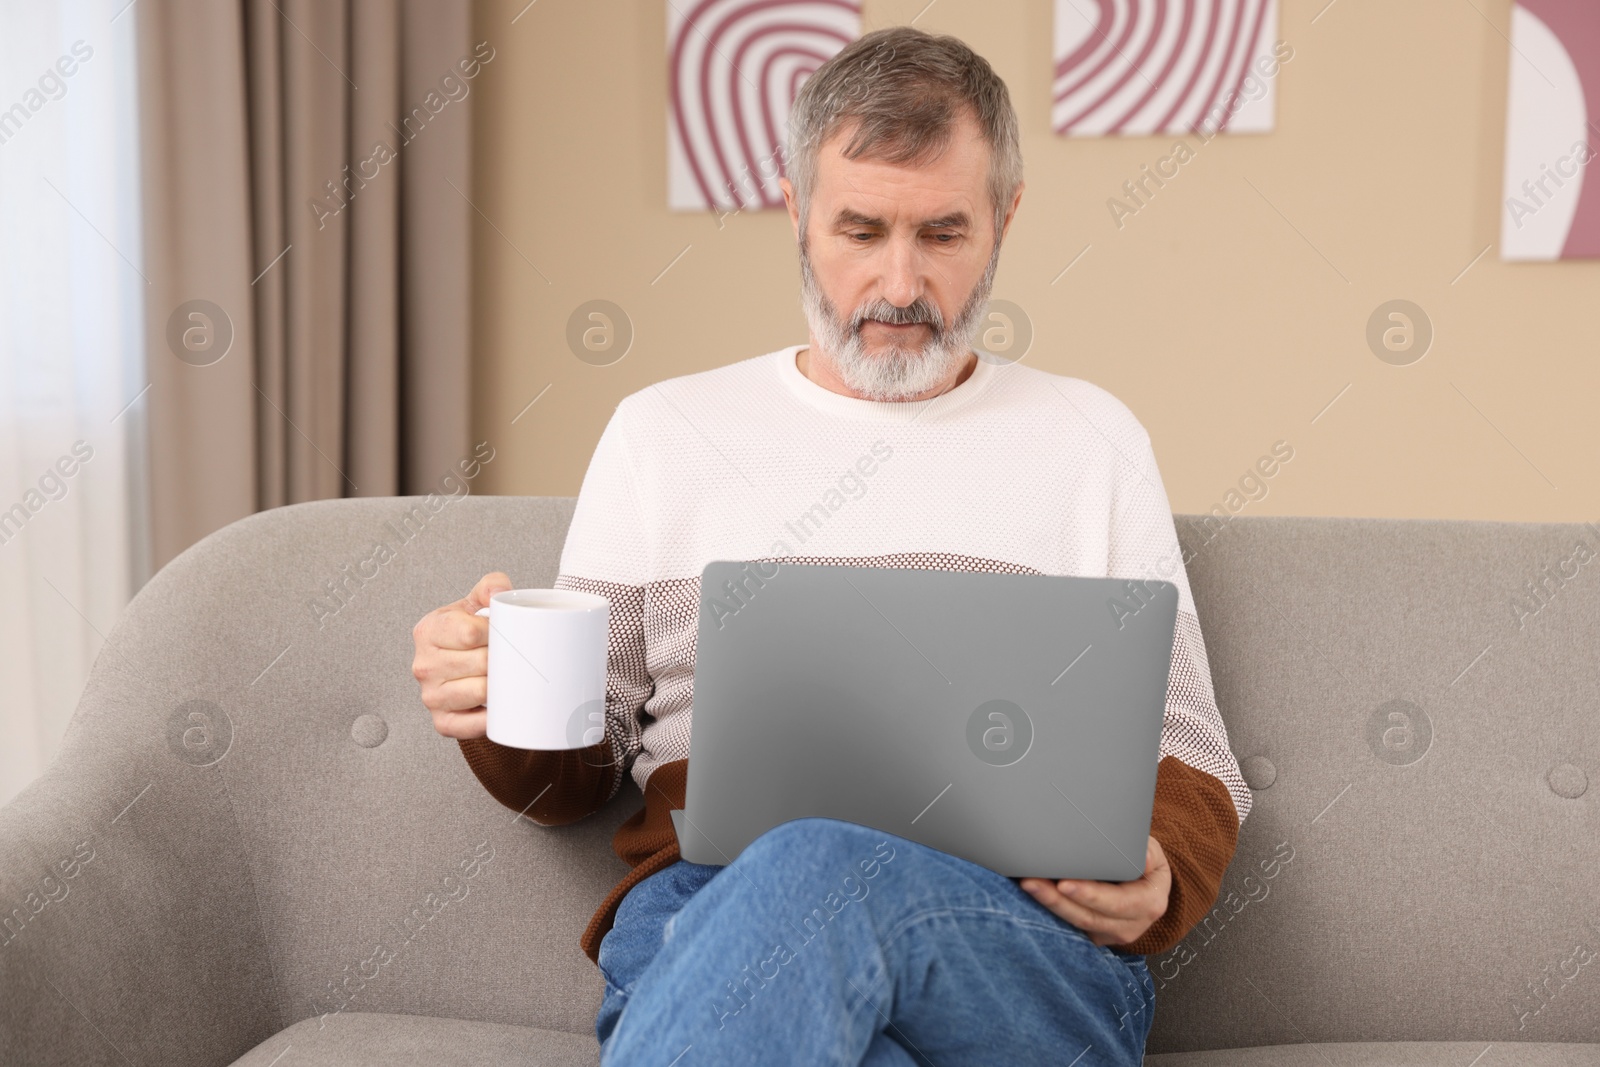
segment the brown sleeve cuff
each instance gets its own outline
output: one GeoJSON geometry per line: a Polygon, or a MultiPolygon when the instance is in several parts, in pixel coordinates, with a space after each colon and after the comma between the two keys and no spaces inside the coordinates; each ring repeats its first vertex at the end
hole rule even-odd
{"type": "Polygon", "coordinates": [[[544,826],[572,823],[598,810],[613,795],[620,776],[606,739],[581,749],[558,751],[528,750],[504,746],[485,737],[459,740],[459,746],[471,770],[485,788],[498,802],[544,826]]]}
{"type": "Polygon", "coordinates": [[[1217,779],[1191,767],[1171,755],[1159,762],[1150,834],[1159,842],[1171,868],[1172,881],[1167,912],[1136,941],[1116,947],[1125,952],[1147,955],[1159,954],[1175,946],[1207,914],[1216,901],[1224,875],[1237,846],[1239,818],[1226,787],[1217,779]]]}

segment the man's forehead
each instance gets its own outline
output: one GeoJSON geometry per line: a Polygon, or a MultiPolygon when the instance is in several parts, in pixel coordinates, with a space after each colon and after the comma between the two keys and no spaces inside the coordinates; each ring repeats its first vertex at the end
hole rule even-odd
{"type": "Polygon", "coordinates": [[[824,143],[819,154],[816,190],[818,200],[833,209],[821,213],[835,228],[854,225],[885,227],[892,221],[930,228],[971,226],[973,211],[979,211],[987,198],[988,148],[971,113],[962,111],[943,144],[933,147],[919,159],[908,163],[890,163],[870,155],[852,160],[842,155],[856,129],[848,122],[824,143]],[[888,177],[880,189],[877,179],[888,177]]]}

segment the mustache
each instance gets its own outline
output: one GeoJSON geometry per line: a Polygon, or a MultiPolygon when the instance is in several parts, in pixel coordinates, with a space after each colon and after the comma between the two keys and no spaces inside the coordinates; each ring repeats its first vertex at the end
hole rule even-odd
{"type": "Polygon", "coordinates": [[[942,333],[944,328],[943,317],[937,306],[924,298],[920,297],[907,307],[898,307],[887,301],[880,299],[872,301],[857,309],[852,318],[852,330],[858,332],[863,324],[869,320],[898,325],[924,323],[932,327],[936,334],[942,333]]]}

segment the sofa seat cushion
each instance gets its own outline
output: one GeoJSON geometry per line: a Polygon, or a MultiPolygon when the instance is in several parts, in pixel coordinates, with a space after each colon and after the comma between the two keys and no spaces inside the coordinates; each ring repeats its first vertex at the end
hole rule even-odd
{"type": "Polygon", "coordinates": [[[593,1033],[575,1034],[569,1032],[438,1017],[372,1013],[341,1013],[304,1019],[264,1041],[234,1063],[234,1067],[386,1067],[413,1063],[456,1067],[505,1064],[523,1067],[598,1067],[599,1045],[593,1033]]]}
{"type": "Polygon", "coordinates": [[[1593,1067],[1600,1062],[1600,1044],[1581,1043],[1495,1043],[1481,1042],[1364,1042],[1281,1045],[1224,1050],[1147,1055],[1144,1060],[1145,1067],[1470,1067],[1593,1067]]]}

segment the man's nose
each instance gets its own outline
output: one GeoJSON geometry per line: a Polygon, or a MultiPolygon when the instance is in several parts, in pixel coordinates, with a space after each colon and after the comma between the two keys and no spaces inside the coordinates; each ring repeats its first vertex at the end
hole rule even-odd
{"type": "Polygon", "coordinates": [[[922,266],[920,253],[909,242],[891,241],[888,245],[883,271],[882,288],[882,297],[898,308],[909,307],[923,292],[922,266]]]}

